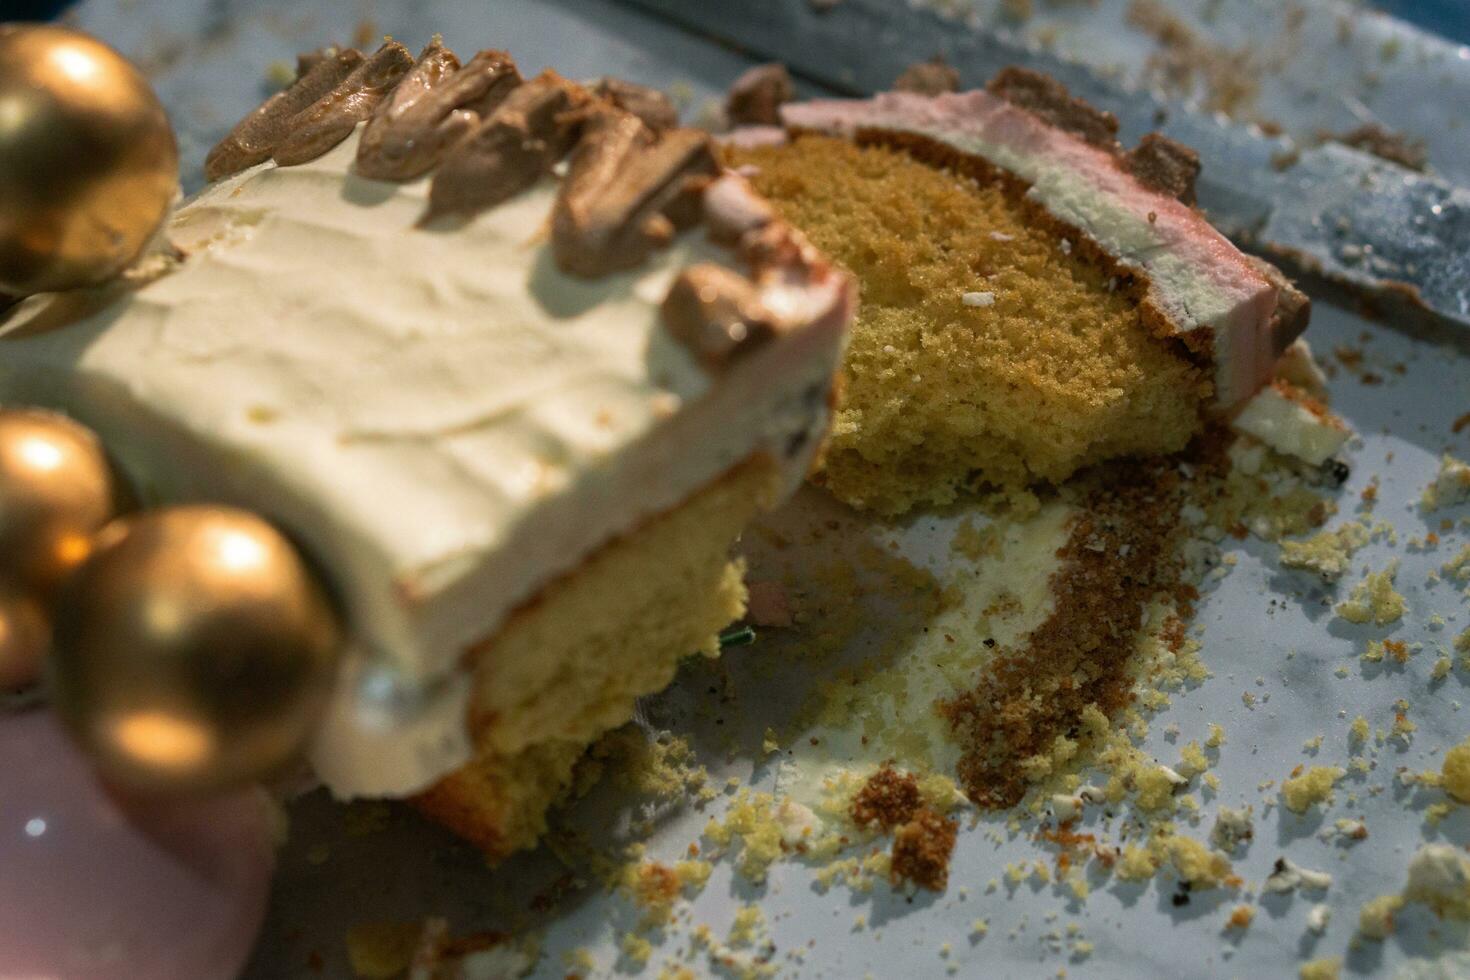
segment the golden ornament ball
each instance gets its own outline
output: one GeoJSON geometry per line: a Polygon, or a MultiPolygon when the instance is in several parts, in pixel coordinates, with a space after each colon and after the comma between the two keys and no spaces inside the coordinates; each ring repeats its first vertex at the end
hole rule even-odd
{"type": "Polygon", "coordinates": [[[295,758],[315,725],[334,677],[340,637],[332,605],[292,544],[268,523],[253,514],[225,507],[185,505],[120,519],[100,534],[95,552],[67,585],[57,611],[54,647],[50,661],[53,703],[60,716],[110,779],[134,789],[159,792],[212,792],[270,776],[295,758]]]}
{"type": "Polygon", "coordinates": [[[177,191],[178,149],[164,109],[141,73],[116,51],[88,35],[57,25],[0,25],[0,291],[21,295],[97,284],[115,275],[136,257],[160,225],[177,191]]]}
{"type": "Polygon", "coordinates": [[[94,536],[116,513],[118,489],[100,442],[90,430],[65,416],[38,409],[0,409],[0,587],[35,591],[43,595],[51,594],[90,553],[94,536]]]}
{"type": "Polygon", "coordinates": [[[0,691],[15,691],[32,686],[40,678],[41,668],[50,646],[51,628],[41,603],[33,597],[17,592],[2,592],[0,596],[0,691]]]}

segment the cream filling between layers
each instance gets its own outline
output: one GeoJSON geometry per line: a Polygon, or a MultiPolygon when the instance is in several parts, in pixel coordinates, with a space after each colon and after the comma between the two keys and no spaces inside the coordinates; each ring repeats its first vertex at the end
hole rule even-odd
{"type": "Polygon", "coordinates": [[[1169,196],[1149,190],[1124,171],[1110,155],[982,90],[929,97],[908,93],[885,93],[870,100],[793,103],[781,108],[786,126],[850,136],[865,128],[924,136],[983,159],[1031,184],[1028,195],[1059,220],[1079,230],[1126,267],[1144,269],[1152,287],[1151,294],[1183,334],[1207,329],[1212,339],[1217,401],[1231,407],[1253,393],[1269,376],[1274,354],[1270,324],[1277,293],[1229,242],[1192,209],[1169,196]]]}
{"type": "Polygon", "coordinates": [[[563,275],[551,260],[546,226],[557,183],[552,179],[459,227],[414,228],[427,200],[428,180],[396,185],[353,176],[356,135],[316,161],[286,169],[267,163],[209,187],[172,217],[167,236],[188,255],[179,267],[135,291],[32,297],[0,327],[0,400],[58,407],[96,428],[147,502],[218,501],[255,509],[290,531],[322,566],[344,605],[357,643],[316,755],[333,788],[346,795],[414,792],[464,760],[462,654],[492,634],[508,613],[601,544],[680,502],[751,454],[765,450],[783,461],[793,489],[806,471],[820,431],[845,326],[845,292],[834,282],[806,293],[783,288],[780,299],[813,321],[711,378],[664,329],[657,310],[675,273],[689,263],[730,259],[695,231],[639,269],[588,281],[563,275]]]}

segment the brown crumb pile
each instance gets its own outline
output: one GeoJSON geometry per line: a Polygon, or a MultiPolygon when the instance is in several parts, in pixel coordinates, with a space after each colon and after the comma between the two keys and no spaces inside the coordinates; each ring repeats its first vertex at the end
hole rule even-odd
{"type": "Polygon", "coordinates": [[[1171,546],[1178,522],[1180,479],[1176,470],[1161,462],[1117,464],[1092,473],[1088,501],[1059,554],[1063,564],[1049,582],[1056,608],[1019,649],[1002,652],[974,689],[940,705],[964,751],[957,774],[968,797],[980,807],[1003,808],[1017,804],[1025,794],[1028,776],[1019,761],[1049,752],[1058,737],[1079,738],[1085,710],[1094,708],[1110,718],[1131,701],[1130,655],[1138,638],[1146,604],[1159,593],[1175,593],[1187,604],[1192,590],[1179,584],[1180,566],[1171,546]]]}
{"type": "Polygon", "coordinates": [[[921,887],[935,891],[943,891],[947,885],[950,859],[954,848],[958,829],[957,821],[942,816],[925,806],[916,811],[911,819],[895,830],[891,864],[891,876],[894,883],[909,881],[921,887]]]}
{"type": "Polygon", "coordinates": [[[1428,161],[1426,146],[1422,140],[1414,140],[1402,133],[1392,131],[1374,123],[1368,123],[1340,134],[1324,134],[1325,138],[1398,164],[1415,171],[1424,171],[1428,161]]]}
{"type": "Polygon", "coordinates": [[[890,865],[890,878],[895,885],[908,881],[926,889],[941,891],[947,886],[949,861],[956,841],[958,824],[926,805],[917,779],[913,773],[896,771],[890,764],[884,764],[873,773],[854,796],[848,813],[856,825],[863,828],[877,826],[894,834],[890,865]]]}
{"type": "Polygon", "coordinates": [[[889,765],[884,765],[873,774],[854,797],[849,811],[854,824],[865,828],[877,823],[885,832],[911,820],[923,803],[916,777],[910,772],[899,773],[889,765]]]}
{"type": "Polygon", "coordinates": [[[856,276],[862,299],[842,368],[843,387],[821,479],[835,496],[854,507],[895,515],[921,504],[950,504],[964,488],[988,485],[1011,491],[1041,481],[1061,483],[1082,467],[1121,456],[1149,456],[1181,450],[1199,427],[1200,405],[1210,392],[1209,376],[1174,341],[1156,337],[1141,305],[1141,283],[1097,255],[1025,199],[1024,187],[974,160],[926,143],[896,148],[807,135],[787,145],[728,150],[731,165],[753,164],[752,185],[818,246],[856,276]]]}

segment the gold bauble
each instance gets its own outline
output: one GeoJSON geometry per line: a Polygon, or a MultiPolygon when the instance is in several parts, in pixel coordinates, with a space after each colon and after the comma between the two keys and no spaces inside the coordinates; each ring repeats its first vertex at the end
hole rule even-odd
{"type": "Polygon", "coordinates": [[[14,691],[31,686],[38,680],[50,644],[50,625],[40,602],[33,597],[15,592],[0,592],[0,691],[14,691]]]}
{"type": "Polygon", "coordinates": [[[96,284],[110,278],[133,260],[158,228],[177,190],[178,150],[166,114],[144,77],[122,56],[99,40],[73,30],[51,25],[0,25],[0,291],[20,295],[96,284]]]}
{"type": "Polygon", "coordinates": [[[115,515],[117,489],[100,443],[90,430],[62,415],[37,409],[0,409],[0,587],[50,593],[89,555],[94,535],[115,515]]]}
{"type": "Polygon", "coordinates": [[[331,605],[292,544],[261,517],[226,507],[188,506],[154,511],[118,520],[100,535],[93,555],[68,582],[58,609],[51,665],[53,702],[60,716],[111,780],[144,791],[209,792],[256,780],[279,771],[296,756],[314,726],[335,675],[340,633],[331,605]]]}

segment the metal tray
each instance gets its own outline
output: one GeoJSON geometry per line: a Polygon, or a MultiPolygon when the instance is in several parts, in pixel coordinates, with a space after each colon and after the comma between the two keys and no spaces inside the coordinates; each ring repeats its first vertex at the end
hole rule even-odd
{"type": "MultiPolygon", "coordinates": [[[[1407,540],[1439,527],[1415,506],[1443,451],[1470,452],[1470,432],[1453,433],[1452,420],[1470,410],[1470,372],[1457,344],[1436,343],[1363,318],[1347,305],[1319,302],[1309,337],[1321,353],[1346,344],[1363,350],[1384,380],[1368,386],[1340,371],[1331,386],[1336,407],[1361,432],[1337,521],[1352,517],[1359,493],[1374,476],[1381,480],[1376,515],[1398,527],[1397,547],[1378,540],[1357,555],[1354,570],[1401,558],[1398,581],[1411,609],[1391,635],[1426,647],[1399,669],[1366,669],[1356,657],[1371,630],[1329,622],[1321,587],[1280,571],[1272,547],[1252,539],[1234,545],[1239,564],[1200,606],[1205,660],[1215,675],[1154,718],[1148,748],[1168,762],[1212,720],[1230,733],[1216,769],[1222,790],[1205,798],[1203,836],[1218,802],[1255,805],[1257,836],[1235,870],[1257,886],[1281,854],[1336,876],[1324,900],[1335,914],[1322,937],[1304,929],[1312,894],[1263,897],[1248,932],[1222,932],[1231,896],[1206,892],[1175,908],[1168,883],[1099,886],[1084,903],[1030,882],[988,894],[984,886],[1009,862],[1047,859],[1030,837],[1032,821],[1011,832],[1004,816],[987,816],[961,833],[946,893],[819,891],[809,866],[780,862],[761,888],[738,879],[726,860],[655,951],[646,972],[675,960],[701,975],[718,972],[704,954],[690,954],[688,923],[706,923],[723,938],[741,904],[756,900],[765,910],[777,973],[815,977],[898,976],[1284,976],[1305,956],[1345,955],[1349,976],[1390,972],[1408,959],[1467,945],[1465,924],[1437,920],[1420,906],[1405,911],[1387,943],[1353,940],[1360,903],[1402,886],[1407,858],[1423,840],[1470,843],[1470,812],[1461,807],[1430,828],[1422,810],[1441,796],[1400,787],[1393,770],[1437,768],[1441,749],[1465,737],[1466,670],[1432,683],[1433,651],[1470,623],[1465,596],[1450,584],[1426,585],[1426,576],[1467,540],[1465,507],[1448,513],[1460,522],[1433,551],[1409,550],[1407,540]],[[1371,837],[1350,849],[1317,838],[1324,815],[1304,819],[1263,805],[1275,792],[1259,788],[1298,765],[1346,762],[1348,721],[1359,714],[1386,728],[1401,697],[1418,727],[1408,744],[1383,748],[1374,773],[1345,781],[1327,818],[1361,817],[1371,837]],[[1071,955],[1067,929],[1073,922],[1093,948],[1086,958],[1071,955]],[[1303,742],[1325,735],[1317,755],[1304,754],[1303,742]],[[990,920],[985,938],[970,935],[976,918],[990,920]]],[[[664,18],[598,0],[461,5],[437,0],[402,7],[343,0],[149,3],[89,0],[74,19],[147,64],[178,126],[191,185],[206,147],[262,96],[266,65],[327,41],[389,32],[413,45],[440,31],[457,47],[504,46],[530,71],[551,65],[571,76],[615,74],[682,93],[692,114],[718,96],[751,59],[734,48],[681,30],[668,15],[698,10],[746,35],[778,23],[729,6],[648,1],[664,18]]],[[[473,851],[401,807],[376,804],[342,807],[315,793],[295,803],[269,921],[248,977],[349,976],[344,935],[360,922],[444,917],[456,933],[513,928],[538,937],[534,976],[559,977],[576,970],[564,954],[585,947],[602,975],[638,972],[616,946],[639,912],[541,849],[491,871],[473,851]]],[[[730,653],[718,668],[693,667],[648,708],[652,722],[690,736],[717,787],[729,778],[769,791],[776,773],[761,753],[761,733],[784,720],[793,698],[772,695],[811,683],[814,667],[799,660],[775,664],[760,643],[730,653]]],[[[878,0],[847,0],[910,36],[851,59],[846,80],[806,69],[806,93],[881,86],[909,54],[928,56],[941,33],[948,53],[1012,44],[1041,58],[1088,54],[1088,40],[1120,14],[1120,3],[1037,5],[1053,21],[1078,8],[1049,52],[1022,31],[999,41],[985,17],[954,19],[991,4],[950,4],[948,19],[878,0]]],[[[676,860],[726,800],[645,813],[605,787],[572,808],[565,824],[596,829],[604,841],[632,841],[636,822],[652,820],[648,855],[676,860]]],[[[1439,201],[1464,208],[1464,192],[1456,188],[1470,140],[1451,99],[1434,100],[1417,70],[1385,72],[1381,87],[1401,93],[1377,111],[1408,114],[1430,141],[1439,201]]],[[[1186,131],[1227,152],[1257,153],[1262,137],[1194,114],[1181,101],[1169,114],[1186,131]]],[[[1444,255],[1445,241],[1417,241],[1442,270],[1459,270],[1460,306],[1449,287],[1437,294],[1450,339],[1459,339],[1469,250],[1444,255]]],[[[910,527],[903,544],[916,561],[941,561],[944,517],[910,527]]],[[[1099,46],[1093,59],[1126,84],[1147,50],[1099,46]]],[[[1327,163],[1414,185],[1394,168],[1325,150],[1327,163]]],[[[787,52],[815,64],[831,52],[791,50],[795,34],[743,45],[758,54],[787,52]]],[[[1297,134],[1339,117],[1271,104],[1297,134]]],[[[1380,212],[1373,233],[1408,240],[1410,213],[1380,212]]],[[[751,5],[830,29],[802,1],[751,5]]],[[[1289,101],[1306,83],[1294,76],[1270,83],[1271,98],[1289,101]]],[[[1233,0],[1214,5],[1221,16],[1278,7],[1233,0]]],[[[1230,210],[1229,182],[1218,185],[1212,207],[1230,210]]],[[[1403,26],[1375,19],[1372,31],[1396,34],[1403,26]]],[[[1340,4],[1304,3],[1313,18],[1340,4]]]]}

